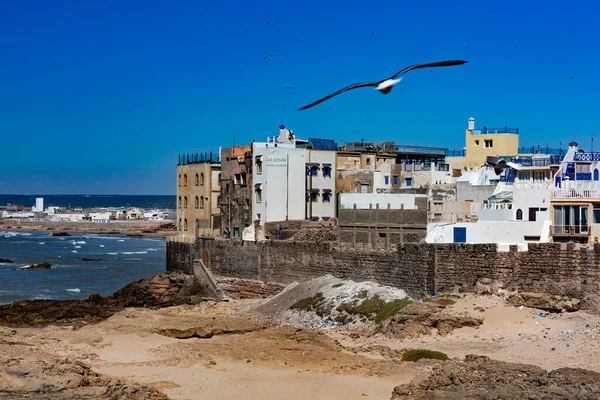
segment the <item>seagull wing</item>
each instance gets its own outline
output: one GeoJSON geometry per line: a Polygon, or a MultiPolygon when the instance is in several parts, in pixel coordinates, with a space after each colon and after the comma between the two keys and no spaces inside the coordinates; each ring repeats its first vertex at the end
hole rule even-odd
{"type": "Polygon", "coordinates": [[[379,84],[377,83],[357,83],[344,88],[339,90],[320,99],[314,102],[299,109],[300,110],[304,110],[310,108],[323,102],[333,97],[350,90],[358,88],[367,87],[375,87],[379,84]]]}
{"type": "Polygon", "coordinates": [[[403,74],[412,70],[417,69],[425,68],[440,67],[454,66],[463,64],[468,63],[468,61],[460,60],[449,60],[445,61],[431,63],[419,64],[413,65],[403,69],[395,74],[388,79],[394,79],[403,74]]]}

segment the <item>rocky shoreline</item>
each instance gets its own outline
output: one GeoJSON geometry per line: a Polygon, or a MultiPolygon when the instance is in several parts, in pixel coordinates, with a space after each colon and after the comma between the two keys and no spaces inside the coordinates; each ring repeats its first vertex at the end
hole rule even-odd
{"type": "Polygon", "coordinates": [[[40,222],[0,220],[0,230],[11,231],[16,231],[51,232],[53,236],[66,236],[70,233],[116,234],[124,234],[133,236],[148,237],[163,237],[177,235],[177,230],[175,224],[167,222],[137,222],[125,223],[121,222],[117,223],[109,223],[71,222],[67,223],[61,222],[40,222]]]}
{"type": "MultiPolygon", "coordinates": [[[[219,302],[210,300],[210,292],[191,275],[172,273],[132,282],[110,296],[92,295],[85,299],[64,301],[46,300],[21,301],[0,306],[0,399],[146,399],[157,400],[194,398],[200,392],[205,399],[235,398],[290,399],[380,398],[407,399],[477,399],[481,398],[590,399],[600,398],[600,358],[596,356],[600,334],[600,318],[581,311],[570,311],[551,305],[558,312],[542,314],[537,310],[496,296],[450,295],[424,301],[410,300],[380,323],[365,310],[368,302],[377,313],[397,303],[372,301],[399,293],[372,283],[359,283],[326,277],[288,286],[280,294],[264,299],[241,299],[219,302]],[[404,361],[410,349],[426,354],[443,354],[443,361],[427,359],[404,361]],[[358,297],[335,307],[328,305],[338,296],[345,296],[361,286],[358,297]]],[[[526,294],[516,299],[546,307],[548,300],[563,300],[526,294]]]]}

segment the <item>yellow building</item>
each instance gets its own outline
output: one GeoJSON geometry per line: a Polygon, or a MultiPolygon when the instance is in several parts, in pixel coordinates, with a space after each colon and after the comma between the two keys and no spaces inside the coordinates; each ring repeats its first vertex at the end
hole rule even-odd
{"type": "Polygon", "coordinates": [[[209,155],[187,154],[180,156],[177,168],[177,218],[178,236],[193,238],[200,236],[218,236],[220,229],[220,208],[219,210],[221,164],[217,161],[218,157],[213,158],[212,153],[209,155]]]}
{"type": "Polygon", "coordinates": [[[519,152],[519,137],[518,128],[510,128],[506,127],[500,128],[489,128],[485,127],[476,129],[474,118],[470,118],[466,132],[466,168],[476,168],[484,165],[488,156],[516,156],[519,152]]]}

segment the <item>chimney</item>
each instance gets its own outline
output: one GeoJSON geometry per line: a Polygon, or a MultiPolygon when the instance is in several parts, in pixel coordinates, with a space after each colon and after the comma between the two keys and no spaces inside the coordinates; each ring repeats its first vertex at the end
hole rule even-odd
{"type": "Polygon", "coordinates": [[[469,117],[468,124],[468,129],[470,130],[474,130],[475,128],[475,120],[472,116],[470,119],[469,117]]]}

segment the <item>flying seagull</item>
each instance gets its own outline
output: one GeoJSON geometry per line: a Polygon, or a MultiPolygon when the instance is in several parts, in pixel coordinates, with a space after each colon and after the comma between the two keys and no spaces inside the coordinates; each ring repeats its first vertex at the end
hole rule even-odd
{"type": "Polygon", "coordinates": [[[376,82],[359,83],[348,86],[299,109],[300,110],[305,110],[321,103],[333,97],[350,90],[365,87],[373,87],[378,90],[383,94],[387,94],[392,90],[393,86],[402,80],[402,78],[396,79],[401,75],[415,69],[435,67],[442,67],[460,65],[467,63],[467,61],[459,60],[449,60],[445,61],[431,63],[419,64],[410,66],[401,70],[389,78],[376,82]]]}
{"type": "Polygon", "coordinates": [[[267,22],[267,24],[270,24],[271,23],[271,19],[270,18],[267,22]]]}
{"type": "Polygon", "coordinates": [[[273,55],[267,55],[262,58],[265,60],[266,60],[273,57],[273,55]]]}

